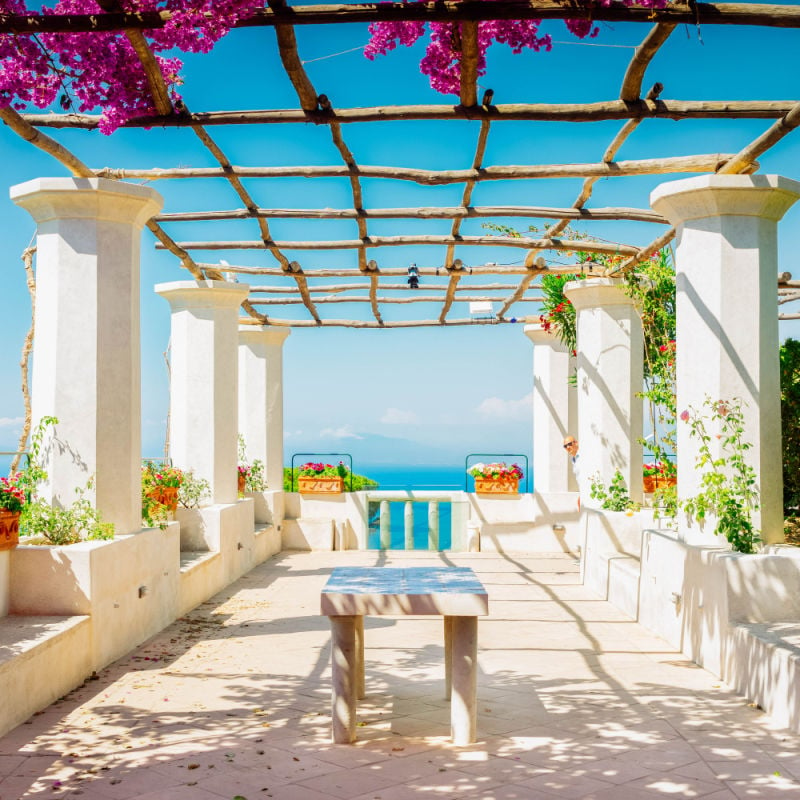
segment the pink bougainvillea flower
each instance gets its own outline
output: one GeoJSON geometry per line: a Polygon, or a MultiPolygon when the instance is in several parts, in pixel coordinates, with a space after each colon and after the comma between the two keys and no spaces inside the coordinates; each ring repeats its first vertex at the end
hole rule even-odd
{"type": "Polygon", "coordinates": [[[680,415],[680,419],[685,422],[688,422],[690,418],[690,415],[688,410],[683,410],[680,415]]]}

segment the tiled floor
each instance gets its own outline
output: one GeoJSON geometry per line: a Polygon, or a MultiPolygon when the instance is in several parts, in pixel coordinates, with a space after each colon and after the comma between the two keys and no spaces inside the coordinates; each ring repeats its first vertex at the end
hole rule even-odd
{"type": "Polygon", "coordinates": [[[279,555],[0,740],[0,799],[81,797],[85,800],[258,800],[404,800],[408,798],[464,798],[485,800],[702,798],[712,800],[800,796],[800,737],[771,727],[765,716],[661,641],[580,586],[576,564],[567,556],[344,553],[279,555]],[[358,742],[351,746],[330,744],[329,626],[319,612],[319,592],[333,565],[374,564],[451,564],[474,567],[489,591],[491,616],[479,622],[479,742],[462,749],[449,744],[449,706],[443,699],[442,618],[366,618],[367,699],[359,705],[358,742]]]}

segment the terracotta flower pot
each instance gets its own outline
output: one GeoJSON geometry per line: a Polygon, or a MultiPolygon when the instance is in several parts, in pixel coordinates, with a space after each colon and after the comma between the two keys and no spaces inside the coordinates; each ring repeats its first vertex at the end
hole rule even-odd
{"type": "Polygon", "coordinates": [[[244,494],[246,489],[246,476],[238,471],[237,474],[237,485],[239,494],[244,494]]]}
{"type": "Polygon", "coordinates": [[[475,492],[482,494],[517,494],[519,490],[519,479],[515,478],[487,478],[475,477],[475,492]]]}
{"type": "Polygon", "coordinates": [[[315,494],[335,494],[343,492],[344,488],[344,480],[340,477],[328,477],[298,476],[298,490],[300,493],[315,494]]]}
{"type": "Polygon", "coordinates": [[[17,546],[19,542],[19,524],[20,512],[2,509],[0,512],[0,551],[9,550],[17,546]]]}
{"type": "Polygon", "coordinates": [[[658,489],[676,485],[676,478],[659,475],[651,475],[647,476],[643,476],[643,489],[644,493],[649,494],[653,493],[658,489]]]}
{"type": "Polygon", "coordinates": [[[148,492],[148,496],[155,501],[167,507],[168,511],[175,512],[177,508],[179,487],[169,487],[162,486],[155,487],[148,492]]]}

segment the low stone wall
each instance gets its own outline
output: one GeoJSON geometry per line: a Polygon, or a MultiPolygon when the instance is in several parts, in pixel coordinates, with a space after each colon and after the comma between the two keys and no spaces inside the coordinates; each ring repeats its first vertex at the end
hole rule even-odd
{"type": "Polygon", "coordinates": [[[452,524],[452,549],[456,551],[480,550],[490,552],[527,553],[534,552],[579,552],[582,535],[581,519],[577,507],[577,495],[573,493],[498,495],[482,495],[457,491],[384,491],[380,490],[329,495],[304,495],[297,493],[286,493],[281,547],[288,550],[323,550],[365,548],[367,539],[367,511],[369,502],[388,500],[394,502],[444,500],[453,503],[452,524]]]}
{"type": "Polygon", "coordinates": [[[4,597],[7,615],[0,616],[0,676],[6,677],[5,685],[15,687],[15,703],[0,704],[0,735],[82,682],[87,677],[134,648],[280,550],[280,533],[273,525],[254,525],[254,499],[244,499],[234,504],[213,506],[178,514],[182,521],[171,522],[163,529],[146,529],[108,541],[84,542],[63,547],[22,545],[3,556],[5,564],[0,563],[0,596],[4,597]],[[52,674],[54,662],[59,664],[57,679],[52,674]]]}
{"type": "Polygon", "coordinates": [[[582,564],[586,584],[694,661],[734,687],[741,694],[767,711],[776,723],[800,732],[800,548],[774,545],[757,555],[743,555],[714,545],[701,546],[680,541],[676,532],[648,529],[645,520],[627,519],[601,512],[585,512],[586,538],[582,564]]]}

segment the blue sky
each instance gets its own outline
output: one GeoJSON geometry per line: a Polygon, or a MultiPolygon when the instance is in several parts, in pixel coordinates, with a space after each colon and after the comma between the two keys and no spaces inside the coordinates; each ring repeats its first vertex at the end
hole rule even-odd
{"type": "MultiPolygon", "coordinates": [[[[354,452],[357,466],[377,462],[460,463],[467,452],[530,452],[532,429],[530,407],[532,347],[519,324],[401,330],[294,329],[285,346],[285,405],[286,457],[299,450],[354,452]]],[[[790,30],[703,28],[680,27],[647,70],[645,86],[661,81],[668,99],[796,99],[794,72],[774,69],[773,55],[794,45],[798,34],[790,30]]],[[[556,41],[552,52],[514,55],[504,46],[493,44],[482,87],[495,89],[495,102],[585,102],[616,98],[627,61],[646,32],[646,25],[602,24],[599,38],[579,44],[559,22],[544,24],[556,41]]],[[[35,233],[32,219],[8,200],[8,187],[33,178],[67,174],[56,162],[0,126],[2,281],[0,304],[4,346],[0,351],[0,450],[14,447],[23,405],[19,388],[19,353],[29,322],[29,305],[20,255],[35,233]]],[[[299,50],[315,88],[339,107],[451,102],[433,92],[417,68],[423,47],[402,48],[372,63],[356,52],[333,55],[367,43],[366,25],[297,28],[299,50]]],[[[278,61],[272,29],[234,30],[209,56],[186,56],[184,97],[191,110],[297,107],[296,96],[278,61]]],[[[480,124],[461,122],[402,122],[343,126],[344,137],[359,163],[440,169],[469,167],[480,124]]],[[[161,453],[168,397],[167,378],[162,356],[169,338],[168,304],[151,291],[155,283],[186,278],[171,255],[155,250],[153,236],[145,230],[142,242],[143,449],[147,456],[161,453]]],[[[485,164],[535,164],[598,161],[621,122],[571,124],[507,122],[492,126],[485,164]]],[[[86,130],[50,132],[93,167],[215,166],[210,156],[190,130],[121,130],[109,138],[86,130]]],[[[208,129],[235,165],[341,164],[327,127],[272,125],[208,129]]],[[[644,122],[618,153],[620,159],[737,151],[771,124],[763,120],[730,122],[653,120],[644,122]]],[[[246,181],[257,203],[269,207],[353,206],[347,180],[246,181]]],[[[571,205],[580,190],[580,179],[479,183],[472,204],[571,205]]],[[[364,180],[364,196],[368,207],[459,204],[463,186],[423,187],[399,181],[364,180]]],[[[224,181],[153,181],[165,199],[165,211],[238,208],[241,203],[224,181]]],[[[658,176],[598,181],[590,206],[646,206],[658,176]]],[[[270,220],[275,239],[354,238],[355,222],[270,220]]],[[[166,229],[177,239],[258,238],[254,222],[225,222],[220,229],[205,223],[173,224],[166,229]]],[[[369,253],[382,267],[435,266],[443,260],[444,248],[383,248],[369,253]]],[[[800,180],[800,137],[788,136],[761,160],[761,170],[800,180]]],[[[641,223],[597,223],[585,229],[598,237],[642,245],[654,238],[654,227],[641,223]]],[[[794,262],[800,239],[800,206],[789,211],[779,229],[780,269],[800,273],[794,262]]],[[[448,222],[377,221],[369,224],[370,234],[449,233],[448,222]]],[[[456,253],[467,264],[520,262],[526,251],[464,247],[456,253]]],[[[306,267],[356,266],[354,251],[290,253],[306,267]]],[[[196,253],[197,260],[274,267],[273,258],[255,251],[196,253]]],[[[370,313],[368,303],[322,306],[323,316],[357,319],[370,313]]],[[[301,305],[275,311],[276,316],[308,318],[301,305]]],[[[385,319],[400,318],[409,306],[383,306],[385,319]]],[[[412,305],[414,317],[433,317],[434,307],[412,305]]],[[[521,303],[514,311],[520,317],[537,313],[534,305],[521,303]]],[[[800,336],[797,323],[783,323],[782,335],[800,336]]],[[[468,221],[461,232],[481,234],[480,221],[468,221]]],[[[450,316],[467,316],[463,307],[450,316]]]]}

